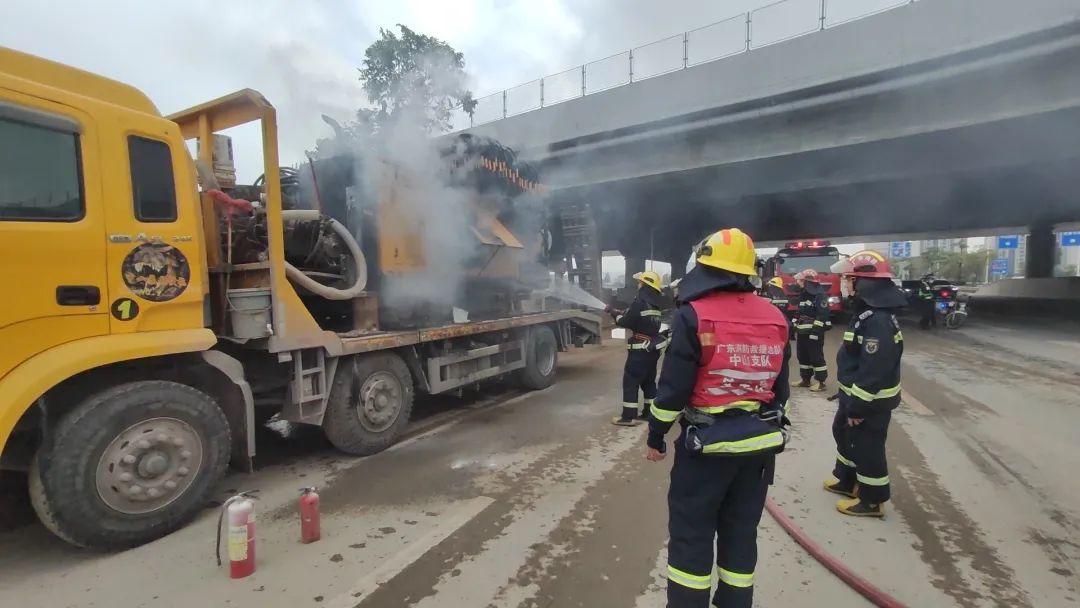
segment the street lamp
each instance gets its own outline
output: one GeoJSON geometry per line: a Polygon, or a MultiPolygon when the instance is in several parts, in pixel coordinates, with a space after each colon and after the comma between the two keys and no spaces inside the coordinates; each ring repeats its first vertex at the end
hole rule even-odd
{"type": "Polygon", "coordinates": [[[957,283],[963,283],[963,273],[962,275],[964,258],[965,258],[968,246],[966,238],[959,243],[959,247],[961,255],[958,266],[958,274],[957,283]]]}

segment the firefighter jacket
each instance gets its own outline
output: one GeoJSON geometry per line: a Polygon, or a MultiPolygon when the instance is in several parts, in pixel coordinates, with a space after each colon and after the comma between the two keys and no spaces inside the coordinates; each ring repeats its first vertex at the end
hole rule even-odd
{"type": "Polygon", "coordinates": [[[786,315],[787,308],[789,303],[788,297],[783,288],[766,283],[763,296],[786,315]]]}
{"type": "Polygon", "coordinates": [[[815,335],[820,336],[831,326],[828,296],[824,286],[815,282],[806,281],[798,296],[798,304],[794,324],[796,332],[801,335],[815,335]]]}
{"type": "Polygon", "coordinates": [[[653,351],[663,349],[668,345],[661,335],[662,295],[649,287],[645,286],[640,288],[634,300],[626,310],[621,312],[613,311],[612,315],[617,326],[627,329],[630,333],[627,339],[628,349],[653,351]]]}
{"type": "Polygon", "coordinates": [[[857,309],[843,337],[843,343],[837,355],[837,374],[840,387],[840,403],[850,418],[863,418],[898,407],[901,397],[901,359],[903,352],[903,336],[894,312],[903,305],[904,295],[889,281],[884,279],[872,282],[861,280],[856,290],[873,291],[878,293],[857,293],[857,309]],[[863,296],[869,297],[876,305],[868,304],[863,296]]]}
{"type": "Polygon", "coordinates": [[[788,326],[789,337],[793,337],[795,333],[794,325],[792,317],[788,312],[788,306],[790,302],[786,293],[783,288],[772,285],[766,284],[762,296],[772,303],[783,314],[788,326]]]}
{"type": "Polygon", "coordinates": [[[648,446],[664,450],[664,436],[683,412],[717,415],[719,425],[729,412],[755,412],[761,415],[784,414],[789,395],[788,374],[789,344],[787,322],[782,314],[768,302],[754,294],[752,286],[745,277],[700,266],[693,268],[680,285],[680,304],[673,317],[671,341],[662,367],[657,398],[651,410],[648,446]]]}

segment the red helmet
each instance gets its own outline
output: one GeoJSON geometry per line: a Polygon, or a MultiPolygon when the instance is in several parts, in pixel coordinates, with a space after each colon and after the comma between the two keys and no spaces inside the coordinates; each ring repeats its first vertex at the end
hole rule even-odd
{"type": "Polygon", "coordinates": [[[845,259],[840,260],[831,267],[832,272],[848,276],[872,278],[885,278],[892,279],[893,275],[890,264],[883,255],[876,251],[870,250],[865,250],[856,253],[845,259]]]}
{"type": "Polygon", "coordinates": [[[818,274],[815,270],[811,269],[804,269],[793,276],[794,280],[798,281],[800,280],[807,281],[816,282],[818,274]]]}

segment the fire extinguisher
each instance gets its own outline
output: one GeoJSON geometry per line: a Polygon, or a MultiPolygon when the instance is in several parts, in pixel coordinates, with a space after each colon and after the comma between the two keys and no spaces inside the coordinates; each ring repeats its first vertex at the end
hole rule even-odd
{"type": "Polygon", "coordinates": [[[301,525],[301,541],[305,544],[317,541],[321,538],[321,530],[319,506],[320,506],[320,499],[314,487],[301,488],[301,495],[299,501],[299,509],[301,525]]]}
{"type": "Polygon", "coordinates": [[[230,578],[237,579],[251,575],[255,570],[255,524],[254,497],[247,493],[242,493],[228,499],[223,505],[219,516],[216,547],[217,565],[221,566],[221,541],[223,520],[227,519],[227,550],[230,568],[230,578]]]}

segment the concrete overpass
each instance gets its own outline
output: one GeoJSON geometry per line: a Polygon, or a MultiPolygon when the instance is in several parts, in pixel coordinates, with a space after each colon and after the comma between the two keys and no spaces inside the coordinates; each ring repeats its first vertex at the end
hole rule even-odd
{"type": "Polygon", "coordinates": [[[1029,276],[1048,276],[1052,262],[1054,223],[1080,220],[1080,4],[1073,0],[1031,0],[1019,6],[1013,0],[924,0],[860,21],[477,127],[471,132],[493,136],[542,162],[545,178],[559,202],[588,201],[602,229],[602,248],[620,250],[637,264],[647,253],[650,241],[672,249],[659,259],[680,260],[690,244],[711,227],[740,225],[768,242],[803,237],[984,230],[1026,224],[1032,231],[1029,276]]]}

